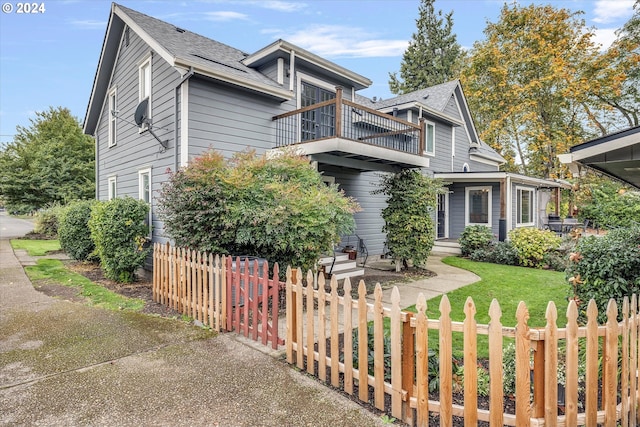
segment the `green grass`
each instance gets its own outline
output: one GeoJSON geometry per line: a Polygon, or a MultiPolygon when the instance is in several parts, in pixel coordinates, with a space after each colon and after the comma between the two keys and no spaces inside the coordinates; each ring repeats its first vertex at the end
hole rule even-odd
{"type": "Polygon", "coordinates": [[[92,305],[97,306],[111,310],[127,310],[138,311],[142,309],[144,305],[144,301],[132,298],[128,298],[107,289],[100,285],[94,283],[83,276],[68,270],[61,261],[50,259],[39,259],[36,266],[29,266],[25,268],[27,274],[32,281],[42,280],[47,282],[66,286],[77,287],[80,295],[84,296],[90,301],[92,305]]]}
{"type": "Polygon", "coordinates": [[[61,250],[61,248],[59,240],[35,240],[19,239],[15,239],[10,241],[13,249],[22,249],[27,251],[30,256],[43,256],[50,252],[57,251],[61,250]]]}
{"type": "MultiPolygon", "coordinates": [[[[455,257],[447,257],[442,261],[449,265],[470,271],[481,277],[480,281],[448,293],[447,296],[451,304],[451,318],[455,321],[463,321],[465,316],[463,310],[468,296],[472,298],[476,308],[476,323],[481,324],[488,324],[490,320],[488,312],[491,303],[494,298],[499,302],[502,314],[501,320],[502,326],[513,327],[516,323],[515,314],[520,301],[524,301],[529,311],[530,318],[527,324],[531,327],[544,327],[546,323],[545,315],[549,301],[556,303],[558,315],[557,325],[562,328],[566,325],[567,293],[568,284],[563,273],[552,271],[471,261],[463,258],[455,257]]],[[[427,300],[427,317],[437,320],[440,315],[439,306],[442,296],[427,300]]],[[[478,335],[478,357],[488,357],[488,340],[486,335],[478,335]]],[[[453,338],[454,355],[461,355],[463,347],[463,337],[461,333],[454,333],[453,338]]],[[[429,331],[430,342],[437,342],[437,331],[429,331]]],[[[405,310],[415,311],[415,305],[405,310]]]]}

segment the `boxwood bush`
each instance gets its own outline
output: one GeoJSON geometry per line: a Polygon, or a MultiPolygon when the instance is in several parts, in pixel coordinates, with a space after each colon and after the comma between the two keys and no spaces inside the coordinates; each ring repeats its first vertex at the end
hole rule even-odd
{"type": "Polygon", "coordinates": [[[567,271],[567,277],[572,286],[569,297],[578,301],[581,320],[586,320],[587,302],[593,298],[597,305],[599,313],[598,322],[606,322],[606,307],[610,298],[614,298],[618,306],[620,317],[623,298],[640,292],[640,227],[636,226],[628,229],[619,229],[610,231],[604,236],[590,236],[582,238],[578,243],[574,252],[570,257],[571,261],[567,271]]]}
{"type": "Polygon", "coordinates": [[[109,279],[121,282],[133,282],[135,270],[142,266],[150,248],[144,248],[149,229],[145,222],[150,207],[142,201],[128,197],[95,203],[91,208],[91,216],[89,222],[91,236],[105,274],[109,279]]]}
{"type": "Polygon", "coordinates": [[[76,260],[84,261],[89,259],[94,251],[95,247],[88,224],[91,216],[91,208],[95,201],[93,200],[72,202],[63,209],[59,219],[58,233],[61,247],[70,257],[76,260]]]}

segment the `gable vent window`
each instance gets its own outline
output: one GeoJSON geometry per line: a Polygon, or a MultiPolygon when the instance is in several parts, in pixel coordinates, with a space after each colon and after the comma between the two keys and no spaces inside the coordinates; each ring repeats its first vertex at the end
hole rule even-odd
{"type": "Polygon", "coordinates": [[[130,30],[128,26],[125,30],[124,35],[124,41],[125,47],[127,47],[129,46],[129,42],[130,38],[129,36],[130,30]]]}
{"type": "Polygon", "coordinates": [[[108,146],[111,147],[115,146],[117,142],[116,135],[117,137],[117,89],[113,88],[109,93],[108,98],[108,146]]]}

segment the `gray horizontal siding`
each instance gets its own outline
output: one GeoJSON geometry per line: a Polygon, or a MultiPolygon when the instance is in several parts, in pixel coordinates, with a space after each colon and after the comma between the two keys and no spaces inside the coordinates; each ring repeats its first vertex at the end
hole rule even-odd
{"type": "Polygon", "coordinates": [[[357,171],[320,164],[319,169],[324,175],[335,177],[335,181],[347,196],[355,197],[363,210],[354,215],[356,226],[355,233],[364,240],[370,255],[378,255],[382,254],[385,243],[386,235],[382,231],[384,224],[381,214],[382,210],[386,207],[386,196],[378,194],[372,196],[371,192],[377,188],[380,178],[377,172],[368,172],[360,173],[357,171]]]}
{"type": "MultiPolygon", "coordinates": [[[[110,88],[117,87],[117,106],[120,118],[117,122],[117,145],[108,148],[108,98],[105,102],[96,132],[98,165],[97,166],[97,197],[101,200],[108,199],[108,179],[115,176],[117,180],[117,197],[129,196],[135,198],[139,198],[139,170],[151,168],[152,200],[158,196],[162,182],[168,179],[166,171],[174,166],[176,143],[174,139],[174,113],[175,103],[174,90],[180,79],[180,74],[155,53],[152,57],[152,122],[154,131],[162,141],[168,141],[169,148],[163,151],[157,140],[148,132],[140,134],[137,126],[133,123],[135,110],[138,104],[138,63],[149,54],[150,49],[134,31],[130,31],[130,42],[128,46],[122,45],[117,58],[110,88]]],[[[156,216],[156,202],[152,201],[153,213],[153,230],[154,241],[161,237],[163,226],[156,216]]]]}
{"type": "Polygon", "coordinates": [[[499,230],[500,202],[500,187],[499,183],[476,183],[470,184],[456,183],[449,186],[450,193],[449,198],[450,237],[454,239],[459,238],[465,227],[466,220],[465,217],[465,200],[467,187],[474,187],[491,186],[492,190],[492,215],[491,226],[493,234],[497,235],[499,230]]]}
{"type": "Polygon", "coordinates": [[[236,152],[242,151],[250,147],[261,153],[273,147],[274,141],[274,125],[271,117],[279,113],[280,105],[277,101],[233,89],[229,87],[195,78],[190,81],[189,90],[189,156],[195,156],[210,148],[220,151],[225,157],[230,157],[236,152]]]}

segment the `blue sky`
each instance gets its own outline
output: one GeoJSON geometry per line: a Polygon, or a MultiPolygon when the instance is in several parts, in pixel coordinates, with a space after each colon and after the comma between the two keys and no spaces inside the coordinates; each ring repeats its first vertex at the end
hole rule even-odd
{"type": "MultiPolygon", "coordinates": [[[[206,0],[168,1],[158,0],[138,1],[120,0],[123,5],[251,53],[279,38],[287,40],[371,79],[374,85],[359,93],[371,97],[389,98],[388,73],[398,71],[404,51],[415,29],[420,0],[206,0]]],[[[85,114],[105,32],[111,3],[103,0],[48,0],[36,2],[44,5],[44,14],[17,14],[18,2],[1,0],[3,10],[0,14],[0,145],[12,140],[17,125],[28,126],[35,112],[58,106],[67,107],[82,122],[85,114]]],[[[487,22],[496,22],[504,0],[436,0],[436,8],[446,12],[453,11],[454,30],[461,45],[468,49],[476,41],[484,39],[483,31],[487,22]]],[[[614,31],[622,26],[632,15],[633,0],[574,0],[538,1],[533,3],[550,4],[576,11],[584,11],[587,25],[597,29],[597,40],[606,48],[615,37],[614,31]]],[[[530,1],[519,1],[523,5],[530,5],[530,1]]]]}

